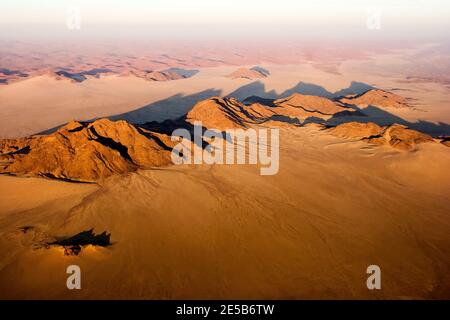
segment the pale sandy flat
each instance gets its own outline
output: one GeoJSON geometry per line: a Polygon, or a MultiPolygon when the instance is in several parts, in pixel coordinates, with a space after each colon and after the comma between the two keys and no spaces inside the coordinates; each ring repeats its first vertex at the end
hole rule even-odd
{"type": "Polygon", "coordinates": [[[58,199],[80,196],[90,193],[98,188],[95,184],[88,184],[70,183],[62,182],[46,179],[30,177],[16,177],[4,175],[0,177],[0,216],[2,217],[8,214],[20,212],[35,208],[58,199]]]}

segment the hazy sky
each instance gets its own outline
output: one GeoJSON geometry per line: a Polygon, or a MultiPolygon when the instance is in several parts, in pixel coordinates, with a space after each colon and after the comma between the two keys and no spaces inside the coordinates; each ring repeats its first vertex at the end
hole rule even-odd
{"type": "Polygon", "coordinates": [[[193,33],[229,34],[234,37],[247,33],[286,36],[304,31],[307,27],[316,32],[336,32],[341,29],[348,33],[358,34],[366,32],[372,16],[379,20],[379,30],[385,31],[386,37],[396,32],[411,37],[419,33],[439,34],[447,36],[450,25],[450,1],[446,0],[346,0],[337,1],[329,0],[301,1],[297,0],[79,0],[0,0],[0,35],[12,37],[21,34],[36,34],[40,28],[47,28],[52,33],[67,32],[68,17],[79,12],[80,32],[89,35],[95,34],[95,30],[101,30],[105,34],[117,35],[127,28],[134,28],[140,32],[148,31],[159,32],[186,32],[191,28],[197,30],[193,33]],[[156,25],[160,29],[149,29],[156,25]]]}
{"type": "Polygon", "coordinates": [[[104,23],[113,24],[172,24],[176,23],[205,24],[239,23],[244,24],[260,23],[269,24],[341,24],[364,22],[368,10],[374,7],[380,9],[382,13],[390,23],[409,24],[413,21],[418,24],[429,23],[443,23],[450,24],[450,0],[349,0],[345,1],[321,0],[310,1],[288,0],[157,0],[80,0],[76,1],[54,0],[0,0],[1,23],[14,24],[42,23],[49,24],[57,24],[65,21],[67,7],[75,6],[81,9],[83,23],[96,24],[104,23]]]}

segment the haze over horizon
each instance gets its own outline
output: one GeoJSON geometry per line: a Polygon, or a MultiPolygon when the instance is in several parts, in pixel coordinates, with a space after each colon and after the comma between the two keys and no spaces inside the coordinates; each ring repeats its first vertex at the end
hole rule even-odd
{"type": "Polygon", "coordinates": [[[163,39],[212,40],[223,39],[260,40],[269,39],[306,40],[378,39],[381,33],[384,39],[415,39],[428,38],[444,40],[450,25],[450,2],[436,0],[430,1],[365,1],[348,0],[337,3],[327,0],[310,2],[285,0],[279,1],[260,1],[252,0],[238,2],[221,0],[217,1],[196,0],[192,1],[171,0],[135,1],[67,1],[47,0],[38,2],[27,0],[12,1],[12,0],[1,1],[0,39],[45,39],[54,40],[107,38],[112,39],[163,39]],[[80,29],[72,30],[67,27],[67,20],[73,15],[79,15],[80,29]],[[375,23],[371,29],[370,23],[375,23]]]}

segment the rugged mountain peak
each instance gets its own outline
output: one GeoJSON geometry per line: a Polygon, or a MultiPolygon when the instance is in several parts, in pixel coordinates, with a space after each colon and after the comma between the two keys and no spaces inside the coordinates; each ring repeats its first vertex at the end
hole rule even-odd
{"type": "Polygon", "coordinates": [[[167,165],[170,161],[170,148],[167,144],[169,139],[160,134],[154,133],[131,124],[125,121],[111,121],[107,119],[101,119],[93,122],[82,122],[72,121],[55,132],[48,135],[17,139],[3,140],[0,144],[0,173],[35,175],[63,179],[79,181],[94,181],[115,174],[124,173],[142,168],[167,165]]]}
{"type": "Polygon", "coordinates": [[[394,93],[378,89],[372,89],[358,95],[347,96],[338,100],[343,103],[366,107],[367,106],[373,106],[385,108],[401,108],[410,107],[407,103],[405,98],[394,93]]]}
{"type": "Polygon", "coordinates": [[[360,140],[375,144],[384,145],[388,145],[398,149],[411,151],[415,150],[418,144],[425,143],[434,142],[434,140],[431,136],[409,128],[403,125],[395,124],[388,126],[381,127],[374,123],[368,123],[348,122],[327,130],[328,132],[339,137],[360,139],[360,140]]]}
{"type": "Polygon", "coordinates": [[[213,97],[199,102],[186,114],[186,121],[192,124],[196,121],[201,121],[203,125],[207,128],[222,130],[237,128],[243,128],[247,127],[247,124],[255,120],[246,110],[245,105],[233,98],[213,97]]]}
{"type": "Polygon", "coordinates": [[[316,112],[325,115],[332,115],[339,112],[351,110],[340,103],[323,97],[309,95],[305,95],[298,93],[294,93],[288,97],[280,99],[274,101],[274,104],[279,107],[284,107],[286,106],[291,107],[300,108],[307,112],[316,112]]]}

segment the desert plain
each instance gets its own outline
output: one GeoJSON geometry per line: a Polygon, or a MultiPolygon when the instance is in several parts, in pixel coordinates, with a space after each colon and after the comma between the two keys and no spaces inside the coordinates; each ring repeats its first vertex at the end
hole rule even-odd
{"type": "Polygon", "coordinates": [[[149,81],[131,74],[111,74],[78,82],[45,73],[0,86],[0,131],[3,167],[0,179],[0,298],[8,299],[450,299],[450,150],[447,137],[450,133],[449,88],[445,82],[405,77],[405,70],[391,68],[405,53],[391,53],[360,61],[349,59],[339,64],[338,72],[307,63],[285,64],[258,61],[258,67],[268,71],[268,76],[255,75],[254,65],[197,66],[193,76],[165,81],[149,81]],[[160,160],[141,166],[142,148],[124,160],[111,143],[126,145],[128,151],[143,136],[158,143],[161,148],[151,145],[148,152],[165,152],[167,136],[155,129],[155,123],[197,116],[206,121],[211,120],[208,111],[193,113],[202,101],[207,101],[206,108],[217,108],[227,120],[237,121],[233,112],[240,116],[238,124],[255,128],[276,127],[280,129],[279,170],[275,175],[261,176],[258,165],[174,165],[160,160]],[[64,240],[86,231],[89,236],[105,235],[107,244],[85,243],[75,249],[64,240]],[[68,290],[66,267],[77,264],[82,270],[82,290],[68,290]],[[382,290],[368,290],[366,269],[369,265],[379,265],[382,273],[382,290]],[[371,90],[387,104],[376,106],[369,104],[353,107],[351,100],[371,90]],[[382,131],[372,134],[339,125],[351,123],[376,123],[382,131]],[[72,141],[88,141],[93,144],[88,160],[79,160],[81,146],[72,141]],[[404,134],[386,136],[394,123],[411,129],[404,134]],[[63,158],[41,146],[53,146],[54,140],[70,158],[63,158]],[[351,113],[324,112],[321,103],[351,113]],[[244,103],[251,96],[259,102],[244,103]],[[50,167],[54,158],[59,167],[50,167]],[[289,101],[301,101],[293,107],[289,101]],[[63,127],[72,120],[80,121],[63,127]],[[80,162],[84,168],[74,169],[80,162]]]}

